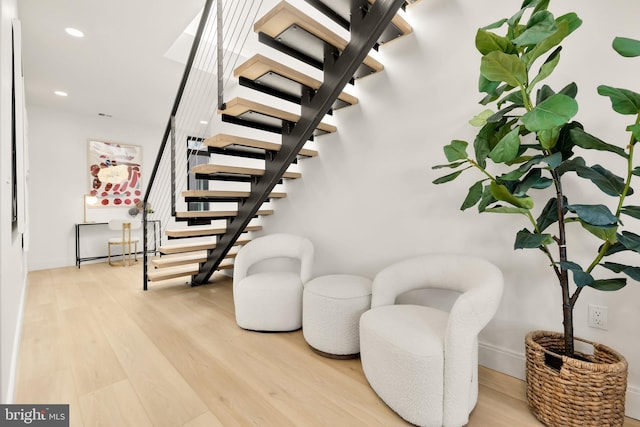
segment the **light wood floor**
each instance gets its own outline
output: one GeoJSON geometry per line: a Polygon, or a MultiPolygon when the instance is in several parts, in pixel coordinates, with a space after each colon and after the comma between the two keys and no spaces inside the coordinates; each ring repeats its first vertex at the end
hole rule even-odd
{"type": "MultiPolygon", "coordinates": [[[[244,331],[234,324],[231,280],[217,275],[212,285],[195,288],[185,287],[183,279],[160,285],[154,283],[146,293],[141,290],[141,267],[111,267],[106,264],[88,264],[79,269],[73,267],[32,272],[29,276],[15,403],[70,403],[71,426],[184,426],[188,427],[237,426],[407,426],[404,422],[381,402],[365,381],[359,360],[330,360],[317,355],[306,345],[300,331],[289,333],[259,333],[244,331]]],[[[541,426],[526,408],[523,382],[481,367],[479,401],[468,426],[507,427],[541,426]]],[[[640,427],[640,422],[629,420],[624,426],[640,427]]]]}

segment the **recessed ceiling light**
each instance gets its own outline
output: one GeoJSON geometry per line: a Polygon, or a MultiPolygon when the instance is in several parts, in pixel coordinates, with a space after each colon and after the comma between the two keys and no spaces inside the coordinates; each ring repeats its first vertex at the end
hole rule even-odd
{"type": "Polygon", "coordinates": [[[207,124],[208,124],[208,121],[202,120],[201,119],[200,124],[204,124],[202,125],[207,124]]]}
{"type": "Polygon", "coordinates": [[[63,97],[67,97],[68,95],[68,93],[63,91],[57,90],[54,93],[55,95],[63,97]]]}
{"type": "Polygon", "coordinates": [[[65,27],[65,32],[71,36],[75,37],[80,38],[84,37],[84,33],[81,31],[77,29],[71,27],[67,27],[66,29],[65,27]]]}

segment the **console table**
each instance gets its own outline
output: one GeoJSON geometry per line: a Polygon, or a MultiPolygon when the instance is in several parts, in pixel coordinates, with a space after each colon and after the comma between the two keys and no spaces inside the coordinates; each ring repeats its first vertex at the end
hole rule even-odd
{"type": "MultiPolygon", "coordinates": [[[[106,259],[107,255],[102,256],[82,257],[80,256],[81,230],[83,227],[92,226],[105,226],[109,224],[106,222],[92,222],[90,223],[75,223],[75,228],[76,261],[76,266],[80,269],[81,262],[100,259],[106,259]]],[[[147,222],[153,225],[153,247],[148,250],[157,255],[158,246],[161,245],[161,220],[148,220],[147,222]]],[[[138,252],[138,254],[142,254],[142,252],[138,252]]]]}

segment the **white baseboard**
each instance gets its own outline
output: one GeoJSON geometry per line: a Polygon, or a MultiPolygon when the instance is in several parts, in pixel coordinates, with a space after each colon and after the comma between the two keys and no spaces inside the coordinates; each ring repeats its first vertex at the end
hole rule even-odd
{"type": "Polygon", "coordinates": [[[626,411],[626,416],[639,420],[640,420],[640,387],[632,385],[628,385],[627,389],[626,398],[626,403],[625,407],[626,411]]]}
{"type": "Polygon", "coordinates": [[[18,317],[14,334],[13,345],[11,356],[9,375],[6,394],[6,404],[12,404],[15,400],[15,392],[18,364],[19,352],[23,328],[24,310],[27,290],[26,277],[25,277],[20,298],[18,313],[18,317]]]}
{"type": "Polygon", "coordinates": [[[479,364],[483,366],[522,380],[525,380],[525,358],[523,353],[485,343],[479,342],[479,364]]]}
{"type": "MultiPolygon", "coordinates": [[[[524,353],[522,353],[485,343],[479,342],[479,364],[483,366],[519,379],[525,380],[525,358],[524,353]]],[[[628,385],[626,395],[626,401],[625,410],[626,416],[632,418],[640,420],[640,387],[633,385],[628,385]]]]}

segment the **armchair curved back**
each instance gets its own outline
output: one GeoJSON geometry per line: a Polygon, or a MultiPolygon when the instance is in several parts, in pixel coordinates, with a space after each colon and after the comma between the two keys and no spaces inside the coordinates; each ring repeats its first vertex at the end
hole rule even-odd
{"type": "Polygon", "coordinates": [[[473,291],[473,294],[481,294],[486,291],[492,294],[496,292],[500,295],[502,290],[502,273],[498,268],[486,260],[469,255],[441,253],[434,253],[418,256],[397,262],[387,267],[378,273],[374,279],[372,297],[372,307],[395,304],[397,297],[406,292],[421,289],[442,289],[456,291],[462,293],[473,291]]]}
{"type": "Polygon", "coordinates": [[[250,268],[255,264],[267,259],[276,258],[291,258],[300,260],[300,276],[303,284],[310,280],[313,261],[314,249],[313,245],[310,240],[300,236],[282,233],[278,233],[257,238],[242,247],[238,253],[234,262],[234,268],[233,279],[234,283],[238,283],[247,276],[250,268]]]}
{"type": "Polygon", "coordinates": [[[460,292],[449,313],[444,339],[444,392],[443,413],[444,425],[459,425],[466,424],[467,417],[477,398],[477,386],[469,388],[471,383],[476,383],[477,359],[477,336],[495,314],[499,305],[503,288],[503,275],[497,267],[483,259],[468,255],[435,253],[419,256],[398,262],[386,268],[375,276],[372,291],[372,307],[395,304],[397,296],[408,291],[429,288],[446,289],[460,292]]]}

